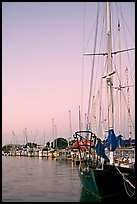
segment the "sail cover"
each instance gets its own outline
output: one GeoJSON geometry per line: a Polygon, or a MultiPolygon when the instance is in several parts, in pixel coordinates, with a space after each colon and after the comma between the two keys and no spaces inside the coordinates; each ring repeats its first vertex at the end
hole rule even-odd
{"type": "Polygon", "coordinates": [[[108,131],[108,136],[107,143],[109,151],[115,151],[115,150],[118,146],[120,140],[122,136],[120,134],[117,138],[116,136],[113,129],[112,129],[108,131]]]}
{"type": "Polygon", "coordinates": [[[104,158],[106,162],[109,162],[109,160],[105,153],[105,143],[102,143],[101,139],[97,139],[98,141],[96,147],[96,153],[100,156],[104,158]]]}

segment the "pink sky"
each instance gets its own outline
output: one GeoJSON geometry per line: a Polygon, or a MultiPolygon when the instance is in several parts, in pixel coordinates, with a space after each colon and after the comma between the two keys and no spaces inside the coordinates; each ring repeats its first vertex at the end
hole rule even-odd
{"type": "MultiPolygon", "coordinates": [[[[71,112],[72,133],[78,130],[78,111],[81,104],[82,65],[83,55],[82,57],[83,45],[83,30],[84,2],[35,2],[3,2],[2,5],[2,144],[16,141],[11,130],[15,132],[18,142],[24,143],[23,132],[26,127],[29,140],[32,141],[37,130],[36,142],[40,143],[43,142],[44,132],[47,141],[53,137],[52,132],[52,117],[57,127],[57,136],[66,138],[70,137],[70,130],[69,109],[71,112]]],[[[121,3],[124,10],[124,18],[128,21],[133,37],[135,34],[135,2],[121,3]]],[[[90,2],[86,4],[87,17],[86,15],[86,31],[85,38],[88,36],[95,21],[97,2],[90,2]]],[[[87,112],[90,74],[90,68],[88,67],[84,77],[85,96],[83,112],[87,112]]],[[[133,81],[135,81],[134,76],[134,65],[135,60],[133,54],[132,73],[133,81]]],[[[135,41],[131,40],[130,47],[135,47],[135,41]]]]}

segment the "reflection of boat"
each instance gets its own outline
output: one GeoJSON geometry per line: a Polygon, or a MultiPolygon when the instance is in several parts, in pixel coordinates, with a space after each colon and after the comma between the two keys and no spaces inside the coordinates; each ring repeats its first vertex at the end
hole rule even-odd
{"type": "MultiPolygon", "coordinates": [[[[93,203],[97,202],[101,202],[100,201],[97,197],[90,193],[83,187],[82,188],[80,196],[80,201],[78,202],[95,202],[93,203]]],[[[113,202],[117,201],[122,202],[122,203],[126,201],[126,202],[131,200],[129,199],[131,198],[128,198],[123,195],[123,196],[120,195],[116,197],[114,195],[113,200],[113,202]]],[[[110,202],[110,198],[105,198],[101,201],[106,202],[110,202]]]]}
{"type": "Polygon", "coordinates": [[[91,194],[90,194],[82,187],[82,188],[80,196],[80,202],[98,202],[98,201],[97,197],[91,194]]]}
{"type": "MultiPolygon", "coordinates": [[[[91,128],[92,123],[89,120],[90,115],[88,111],[87,122],[87,130],[82,130],[78,131],[73,135],[78,145],[79,152],[81,157],[82,161],[79,166],[79,176],[82,182],[83,186],[87,191],[95,196],[100,200],[110,198],[114,198],[123,197],[127,199],[135,199],[135,139],[128,138],[127,140],[123,139],[121,133],[117,137],[114,130],[114,114],[113,93],[114,87],[112,81],[112,75],[117,72],[112,70],[112,55],[122,52],[119,50],[113,53],[111,50],[111,32],[110,9],[110,2],[107,2],[107,29],[108,45],[107,43],[108,52],[103,54],[101,53],[97,55],[102,55],[107,56],[107,74],[102,78],[106,79],[108,99],[108,125],[107,138],[103,138],[103,139],[99,137],[91,131],[92,127],[91,128]]],[[[118,87],[120,91],[122,88],[121,83],[118,87]]],[[[128,114],[130,113],[130,109],[128,105],[128,114]]],[[[96,118],[94,112],[93,113],[93,117],[96,118]]],[[[128,49],[124,51],[132,50],[128,49]]],[[[96,53],[93,54],[95,57],[96,53]]],[[[101,127],[101,121],[100,124],[101,127]]]]}

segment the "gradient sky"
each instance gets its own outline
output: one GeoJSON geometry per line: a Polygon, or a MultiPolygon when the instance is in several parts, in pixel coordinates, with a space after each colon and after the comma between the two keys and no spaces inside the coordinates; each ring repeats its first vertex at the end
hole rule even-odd
{"type": "MultiPolygon", "coordinates": [[[[13,130],[16,136],[16,140],[20,143],[24,142],[23,130],[27,129],[28,140],[33,141],[36,134],[35,142],[39,143],[43,143],[44,139],[44,130],[45,132],[45,140],[47,141],[53,138],[52,124],[52,117],[56,126],[56,133],[58,137],[70,138],[70,124],[69,109],[71,113],[71,124],[72,132],[78,130],[78,117],[79,105],[81,105],[81,94],[82,68],[83,58],[82,54],[83,50],[83,33],[84,11],[84,2],[11,2],[3,2],[2,5],[2,144],[15,142],[15,138],[12,132],[13,130]]],[[[120,3],[124,10],[124,17],[128,21],[130,29],[134,37],[135,29],[135,2],[120,3]]],[[[85,38],[89,34],[95,20],[97,8],[97,2],[86,2],[87,21],[85,38]],[[91,27],[88,29],[88,24],[91,27]]],[[[85,100],[85,111],[87,111],[88,95],[85,100]]],[[[135,47],[133,40],[129,47],[135,47]]],[[[89,74],[87,74],[87,79],[89,82],[89,74]]],[[[86,90],[89,92],[89,85],[86,90]]]]}

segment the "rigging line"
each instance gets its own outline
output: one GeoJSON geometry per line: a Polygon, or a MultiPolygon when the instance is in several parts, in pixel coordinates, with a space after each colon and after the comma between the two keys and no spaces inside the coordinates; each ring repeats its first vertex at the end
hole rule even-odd
{"type": "Polygon", "coordinates": [[[93,94],[93,99],[92,100],[93,102],[92,107],[93,113],[91,117],[92,118],[93,116],[93,119],[91,119],[92,121],[92,125],[93,123],[91,130],[92,128],[96,136],[97,134],[97,129],[96,116],[96,107],[95,109],[96,106],[95,101],[95,97],[93,94]]]}
{"type": "MultiPolygon", "coordinates": [[[[83,85],[84,71],[84,56],[82,56],[82,78],[81,91],[81,115],[83,115],[83,85]]],[[[85,38],[85,16],[86,4],[84,1],[84,14],[82,15],[84,15],[83,19],[84,17],[83,26],[83,52],[84,54],[84,50],[85,38]]]]}
{"type": "MultiPolygon", "coordinates": [[[[107,103],[103,100],[102,95],[101,89],[103,88],[102,82],[103,84],[103,78],[101,78],[100,84],[98,89],[99,97],[97,97],[100,101],[99,116],[100,119],[99,119],[101,122],[101,115],[103,120],[104,116],[105,118],[107,117],[103,115],[105,114],[103,113],[105,108],[104,109],[104,105],[105,104],[107,103]],[[104,104],[102,103],[104,102],[104,104]]],[[[104,65],[104,69],[102,69],[102,73],[101,76],[103,76],[105,72],[107,65],[107,58],[104,65]]],[[[101,135],[101,127],[97,127],[99,128],[99,132],[101,135]]]]}
{"type": "MultiPolygon", "coordinates": [[[[117,103],[117,100],[115,100],[114,104],[116,112],[113,114],[115,114],[115,118],[118,118],[117,123],[118,123],[117,127],[118,125],[118,129],[117,129],[120,135],[121,130],[120,117],[118,113],[119,113],[120,107],[117,103]],[[116,109],[116,107],[117,107],[117,108],[116,109]]],[[[114,98],[118,99],[118,90],[117,90],[114,96],[114,98]]],[[[116,123],[115,124],[116,126],[116,123]]]]}
{"type": "Polygon", "coordinates": [[[128,117],[129,131],[129,138],[132,137],[132,133],[131,120],[131,114],[130,101],[129,91],[128,82],[128,68],[126,67],[125,73],[126,71],[126,76],[127,90],[127,94],[128,108],[128,117]]]}
{"type": "MultiPolygon", "coordinates": [[[[94,27],[96,23],[95,21],[95,23],[90,34],[88,39],[84,50],[87,50],[86,49],[91,38],[92,33],[94,29],[94,27]]],[[[85,52],[86,51],[84,51],[84,52],[85,52]]]]}
{"type": "MultiPolygon", "coordinates": [[[[116,46],[116,45],[115,41],[116,43],[116,36],[117,36],[115,32],[115,26],[112,26],[111,29],[111,38],[112,42],[111,43],[113,47],[114,51],[116,46]]],[[[115,15],[118,16],[117,14],[117,10],[115,11],[114,7],[115,3],[114,6],[111,2],[111,21],[112,23],[110,24],[115,25],[116,24],[115,21],[115,15]]],[[[111,53],[112,55],[112,51],[111,49],[111,53]]]]}
{"type": "MultiPolygon", "coordinates": [[[[91,97],[92,87],[93,79],[94,67],[95,57],[93,58],[92,67],[91,75],[90,86],[89,98],[88,111],[87,119],[88,121],[87,122],[89,123],[90,107],[91,105],[91,97]]],[[[98,25],[99,11],[99,5],[101,4],[98,4],[97,20],[96,29],[95,35],[94,48],[94,54],[96,50],[97,37],[98,25]]]]}
{"type": "MultiPolygon", "coordinates": [[[[117,69],[115,64],[115,67],[116,73],[120,82],[120,84],[117,86],[115,86],[111,87],[118,90],[116,91],[120,91],[125,88],[133,87],[135,85],[126,85],[122,86],[121,84],[121,82],[117,69]]],[[[131,121],[130,120],[132,127],[134,126],[133,123],[132,118],[131,121]]],[[[124,93],[124,92],[123,91],[123,93],[124,93]]],[[[116,98],[116,97],[115,96],[115,98],[116,98]]],[[[128,105],[127,104],[127,106],[128,106],[128,105]]],[[[127,109],[128,109],[128,108],[127,107],[127,109]]],[[[119,119],[119,121],[120,121],[120,120],[119,119]]]]}
{"type": "Polygon", "coordinates": [[[101,125],[99,125],[98,129],[99,127],[99,132],[100,136],[102,132],[103,135],[102,138],[103,136],[103,141],[105,139],[104,136],[104,126],[102,127],[103,122],[102,124],[102,119],[100,118],[103,118],[102,103],[101,105],[102,94],[101,96],[100,91],[99,89],[99,124],[101,124],[101,125]]]}
{"type": "Polygon", "coordinates": [[[93,113],[95,121],[95,126],[96,130],[95,133],[97,136],[97,130],[99,132],[100,138],[101,136],[101,128],[102,127],[98,126],[97,125],[97,117],[99,122],[98,123],[99,124],[101,124],[101,110],[102,112],[101,105],[102,105],[101,102],[101,97],[100,90],[99,88],[97,95],[97,97],[96,98],[94,97],[95,99],[94,100],[94,102],[93,107],[94,105],[93,109],[94,107],[93,111],[94,109],[93,113]],[[95,100],[96,99],[96,103],[95,105],[95,100]],[[98,111],[97,109],[98,106],[98,111]],[[98,114],[98,118],[97,116],[98,114]]]}
{"type": "MultiPolygon", "coordinates": [[[[91,31],[88,39],[84,50],[85,50],[86,50],[88,45],[91,38],[91,36],[94,30],[97,20],[98,17],[97,17],[91,31]]],[[[100,4],[99,2],[98,4],[100,4]]],[[[100,7],[101,7],[101,6],[100,5],[100,7]]],[[[100,9],[101,11],[101,8],[100,9]]],[[[84,52],[85,52],[86,51],[84,51],[84,52]]]]}
{"type": "Polygon", "coordinates": [[[125,177],[124,173],[121,172],[118,167],[115,166],[115,167],[117,170],[121,175],[125,181],[129,183],[132,188],[135,189],[135,186],[125,177]]]}
{"type": "MultiPolygon", "coordinates": [[[[121,81],[119,77],[117,69],[115,63],[114,65],[116,72],[116,74],[120,83],[120,85],[118,86],[113,86],[112,88],[119,90],[117,91],[122,91],[123,96],[126,106],[127,107],[128,106],[127,103],[126,98],[124,94],[124,91],[122,89],[129,87],[133,87],[134,89],[134,85],[130,85],[126,86],[127,85],[122,86],[121,83],[121,81]]],[[[134,126],[133,120],[131,117],[131,122],[133,129],[135,129],[134,126]]],[[[127,108],[127,109],[128,109],[129,108],[127,108]]]]}
{"type": "MultiPolygon", "coordinates": [[[[122,10],[121,8],[120,12],[123,22],[122,26],[123,24],[123,28],[124,32],[123,33],[125,41],[126,49],[128,47],[127,44],[126,31],[125,26],[126,26],[130,34],[131,34],[129,27],[127,26],[126,21],[125,22],[123,15],[122,14],[122,10]]],[[[129,73],[132,73],[130,66],[131,63],[128,51],[127,53],[129,65],[128,67],[129,67],[131,72],[129,73]]],[[[133,79],[131,75],[132,81],[133,79]]],[[[134,38],[133,41],[135,42],[134,38]]],[[[131,35],[131,36],[132,36],[133,35],[131,35]]]]}
{"type": "Polygon", "coordinates": [[[134,87],[134,85],[130,85],[126,86],[128,85],[123,85],[122,87],[121,83],[122,85],[121,81],[122,82],[118,73],[118,71],[115,63],[114,62],[115,71],[117,72],[115,72],[118,78],[120,85],[117,86],[113,86],[112,88],[120,90],[123,88],[130,87],[134,87]]]}
{"type": "MultiPolygon", "coordinates": [[[[135,78],[135,60],[133,64],[131,67],[131,76],[130,74],[131,78],[132,84],[134,84],[135,78]],[[133,72],[134,72],[134,73],[133,74],[133,72]]],[[[134,89],[134,91],[135,91],[135,90],[134,89]]]]}
{"type": "MultiPolygon", "coordinates": [[[[102,19],[102,26],[103,24],[101,32],[100,38],[99,42],[100,40],[99,47],[99,52],[101,49],[102,44],[104,48],[104,42],[102,41],[102,37],[104,34],[104,30],[105,20],[105,16],[103,16],[102,19]]],[[[104,58],[98,58],[96,69],[96,77],[95,75],[94,79],[100,78],[99,77],[100,70],[98,73],[99,66],[99,62],[101,65],[104,64],[104,58]]],[[[95,95],[95,91],[97,86],[96,85],[98,82],[98,80],[95,80],[93,91],[93,95],[95,95]]],[[[101,77],[102,79],[102,74],[101,77]]]]}
{"type": "MultiPolygon", "coordinates": [[[[123,95],[123,99],[124,99],[127,110],[128,110],[128,105],[125,94],[124,93],[123,89],[121,90],[123,95]]],[[[135,129],[135,127],[131,116],[131,123],[133,128],[135,129]]]]}
{"type": "MultiPolygon", "coordinates": [[[[135,40],[126,22],[124,19],[123,15],[122,14],[121,4],[119,4],[119,7],[117,6],[117,9],[118,10],[121,16],[122,19],[126,26],[134,42],[135,40]],[[120,9],[119,9],[120,8],[120,9]]],[[[120,2],[121,3],[121,2],[120,2]]],[[[127,3],[127,2],[126,3],[127,3]]],[[[134,2],[133,2],[134,3],[134,2]]]]}

